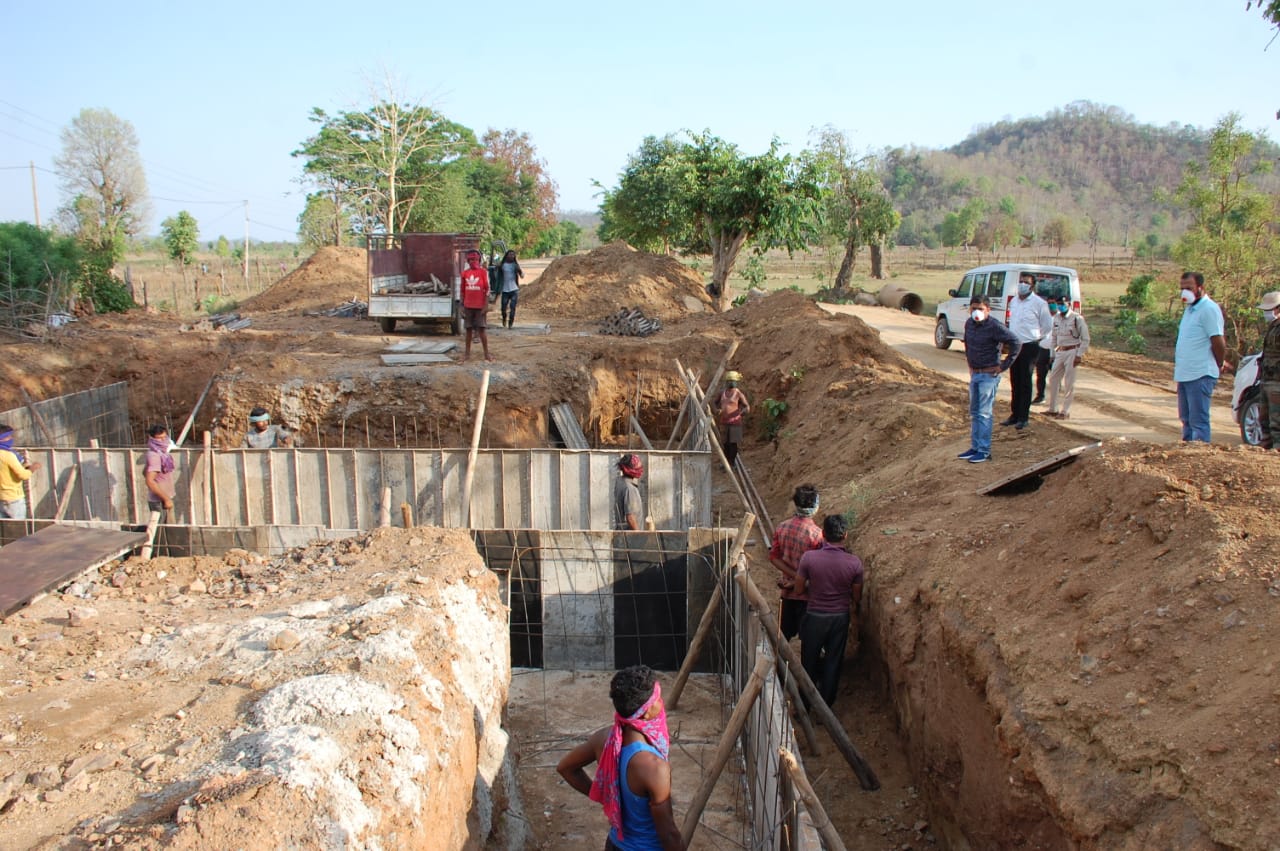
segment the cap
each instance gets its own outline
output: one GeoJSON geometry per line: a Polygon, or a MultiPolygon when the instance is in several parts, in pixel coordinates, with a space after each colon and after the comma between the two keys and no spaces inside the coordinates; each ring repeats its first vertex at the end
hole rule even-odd
{"type": "Polygon", "coordinates": [[[1273,310],[1280,307],[1280,291],[1272,291],[1263,295],[1259,308],[1263,310],[1273,310]]]}
{"type": "Polygon", "coordinates": [[[638,455],[634,454],[624,454],[618,462],[618,467],[623,474],[631,478],[639,478],[643,476],[644,469],[643,464],[638,455]]]}
{"type": "Polygon", "coordinates": [[[742,379],[742,374],[735,370],[729,370],[725,376],[725,380],[731,382],[740,382],[742,379]]]}

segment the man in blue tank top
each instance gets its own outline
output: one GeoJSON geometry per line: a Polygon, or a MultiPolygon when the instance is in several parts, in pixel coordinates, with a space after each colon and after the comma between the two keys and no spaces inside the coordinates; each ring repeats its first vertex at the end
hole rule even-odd
{"type": "Polygon", "coordinates": [[[671,799],[671,780],[668,759],[670,744],[661,692],[655,672],[639,664],[616,672],[609,691],[615,710],[614,725],[598,730],[562,758],[556,770],[573,788],[602,804],[611,827],[605,846],[606,851],[683,851],[683,839],[675,821],[671,799]],[[586,765],[599,763],[594,780],[585,773],[586,765]]]}

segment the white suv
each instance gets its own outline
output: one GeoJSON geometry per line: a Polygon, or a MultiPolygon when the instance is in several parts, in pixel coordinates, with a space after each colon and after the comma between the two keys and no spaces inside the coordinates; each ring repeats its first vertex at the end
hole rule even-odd
{"type": "Polygon", "coordinates": [[[1081,310],[1081,285],[1076,270],[1064,267],[1016,263],[1004,263],[978,267],[965,273],[959,285],[948,292],[950,297],[937,305],[934,344],[938,349],[948,349],[953,340],[963,340],[965,322],[968,318],[970,301],[972,295],[985,295],[990,299],[991,315],[1008,324],[1011,300],[1016,297],[1017,285],[1022,274],[1031,275],[1036,281],[1036,292],[1047,300],[1059,296],[1067,296],[1075,311],[1081,310]]]}

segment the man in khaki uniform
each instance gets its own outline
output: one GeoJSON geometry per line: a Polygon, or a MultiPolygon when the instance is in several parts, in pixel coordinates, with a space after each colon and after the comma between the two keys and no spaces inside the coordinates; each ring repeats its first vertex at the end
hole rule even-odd
{"type": "Polygon", "coordinates": [[[1260,406],[1261,446],[1267,449],[1280,448],[1275,442],[1280,433],[1280,290],[1265,293],[1259,306],[1269,323],[1264,336],[1262,355],[1259,361],[1259,375],[1261,383],[1260,406]]]}
{"type": "Polygon", "coordinates": [[[1048,416],[1064,420],[1069,418],[1069,410],[1073,399],[1076,368],[1080,365],[1091,341],[1088,326],[1081,315],[1073,310],[1066,296],[1059,296],[1050,305],[1053,321],[1051,344],[1053,355],[1053,364],[1050,372],[1048,390],[1048,416]],[[1058,404],[1060,390],[1062,395],[1060,408],[1058,404]]]}

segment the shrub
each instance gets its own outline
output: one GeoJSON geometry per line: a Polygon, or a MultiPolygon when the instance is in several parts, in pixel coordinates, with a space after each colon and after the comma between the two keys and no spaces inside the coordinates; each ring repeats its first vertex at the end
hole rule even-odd
{"type": "Polygon", "coordinates": [[[1118,299],[1120,304],[1135,310],[1149,310],[1154,304],[1155,298],[1151,288],[1155,281],[1155,275],[1145,274],[1136,277],[1131,280],[1124,295],[1118,299]]]}

